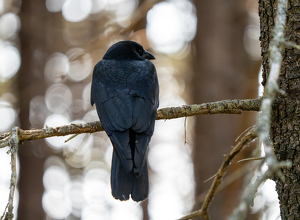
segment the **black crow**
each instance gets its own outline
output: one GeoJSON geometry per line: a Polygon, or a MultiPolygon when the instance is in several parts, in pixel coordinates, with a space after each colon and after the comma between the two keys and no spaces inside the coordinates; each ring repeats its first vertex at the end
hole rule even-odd
{"type": "Polygon", "coordinates": [[[130,194],[134,201],[142,201],[148,197],[149,186],[146,153],[147,155],[147,148],[154,131],[155,118],[157,109],[159,104],[159,88],[157,75],[155,67],[150,60],[155,58],[152,54],[144,50],[140,44],[132,41],[121,41],[111,46],[105,54],[102,60],[95,65],[93,73],[93,77],[91,91],[91,105],[96,104],[97,112],[104,129],[112,142],[113,147],[113,151],[111,173],[111,182],[112,194],[115,199],[124,200],[128,200],[130,194]]]}

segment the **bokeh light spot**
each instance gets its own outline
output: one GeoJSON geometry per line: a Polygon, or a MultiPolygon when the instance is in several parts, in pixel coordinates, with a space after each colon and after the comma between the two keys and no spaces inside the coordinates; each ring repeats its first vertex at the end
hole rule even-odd
{"type": "Polygon", "coordinates": [[[65,1],[66,0],[46,0],[46,6],[47,10],[53,13],[58,12],[62,10],[62,7],[65,1]]]}
{"type": "Polygon", "coordinates": [[[71,80],[76,82],[80,81],[84,79],[90,74],[91,74],[93,66],[93,60],[90,54],[85,52],[83,49],[79,48],[73,48],[66,53],[69,58],[70,64],[70,68],[69,73],[68,75],[71,80]]]}
{"type": "Polygon", "coordinates": [[[131,22],[130,20],[130,16],[134,11],[138,5],[138,2],[135,0],[113,0],[115,1],[110,1],[110,8],[113,8],[117,10],[115,12],[116,16],[116,20],[119,25],[123,27],[125,27],[129,26],[131,22]]]}
{"type": "Polygon", "coordinates": [[[51,55],[45,66],[45,72],[44,72],[47,79],[48,79],[52,82],[60,82],[63,78],[68,73],[69,69],[69,64],[68,57],[65,55],[61,53],[55,53],[51,55]]]}
{"type": "Polygon", "coordinates": [[[92,8],[92,4],[91,0],[67,0],[63,5],[62,10],[62,14],[64,18],[68,21],[73,22],[79,22],[83,20],[88,17],[88,16],[91,12],[92,8]]]}
{"type": "MultiPolygon", "coordinates": [[[[55,127],[63,125],[67,125],[71,123],[70,122],[66,116],[59,114],[53,114],[48,116],[45,122],[44,127],[48,126],[51,127],[55,127]]],[[[60,150],[67,145],[63,142],[70,136],[63,136],[61,137],[55,137],[47,138],[46,141],[50,146],[52,149],[56,150],[60,150]]]]}
{"type": "Polygon", "coordinates": [[[19,52],[14,46],[1,44],[1,41],[0,44],[0,81],[5,81],[15,75],[19,69],[21,62],[20,56],[19,52]]]}
{"type": "Polygon", "coordinates": [[[260,34],[260,30],[258,24],[257,26],[253,25],[250,25],[245,28],[243,42],[244,40],[244,46],[246,50],[250,56],[253,60],[260,60],[261,58],[260,43],[259,38],[260,34]]]}
{"type": "Polygon", "coordinates": [[[84,187],[83,189],[85,198],[88,204],[94,203],[98,203],[99,205],[103,205],[106,203],[107,199],[111,197],[110,183],[109,174],[106,170],[99,168],[95,168],[88,170],[84,178],[84,187]]]}
{"type": "Polygon", "coordinates": [[[107,4],[108,4],[108,0],[92,0],[93,5],[92,9],[91,14],[93,14],[97,13],[106,8],[107,4]]]}
{"type": "Polygon", "coordinates": [[[164,187],[161,183],[159,187],[152,187],[154,188],[151,193],[149,197],[149,208],[148,208],[151,219],[163,220],[164,219],[178,219],[183,215],[185,207],[184,201],[180,197],[177,193],[168,186],[164,187]]]}
{"type": "Polygon", "coordinates": [[[45,99],[47,107],[49,110],[55,113],[64,113],[68,111],[72,103],[72,94],[70,90],[66,85],[62,84],[54,84],[47,90],[46,94],[45,99]]]}
{"type": "Polygon", "coordinates": [[[52,189],[53,190],[48,190],[44,192],[42,199],[42,204],[45,211],[51,218],[58,219],[64,219],[69,216],[72,210],[72,206],[70,198],[66,196],[66,195],[63,191],[52,189]]]}
{"type": "Polygon", "coordinates": [[[8,13],[4,15],[3,15],[0,20],[0,36],[4,39],[6,39],[12,36],[17,34],[20,28],[20,20],[19,18],[16,14],[12,13],[8,13]]]}
{"type": "Polygon", "coordinates": [[[11,107],[9,103],[5,101],[0,101],[0,132],[5,132],[9,130],[13,125],[15,121],[16,115],[16,114],[15,110],[11,107]]]}
{"type": "Polygon", "coordinates": [[[107,208],[106,206],[104,210],[102,207],[100,207],[98,203],[94,203],[90,204],[86,204],[83,208],[81,218],[81,220],[105,220],[110,219],[110,214],[107,210],[107,208]]]}
{"type": "Polygon", "coordinates": [[[133,205],[127,204],[125,205],[121,204],[123,205],[115,206],[111,213],[111,218],[112,220],[127,219],[134,220],[138,220],[142,219],[143,215],[143,211],[141,207],[137,204],[133,205]]]}
{"type": "Polygon", "coordinates": [[[0,13],[3,13],[4,9],[4,0],[0,0],[0,13]]]}
{"type": "Polygon", "coordinates": [[[152,43],[155,49],[161,52],[168,53],[176,53],[180,51],[184,46],[187,41],[191,41],[194,37],[196,33],[197,18],[195,13],[195,9],[192,3],[185,0],[179,2],[164,2],[156,4],[147,14],[147,27],[146,32],[149,39],[152,43]]]}
{"type": "Polygon", "coordinates": [[[70,182],[68,174],[67,174],[66,170],[61,167],[55,166],[49,166],[45,171],[43,177],[43,183],[46,191],[47,190],[55,189],[59,190],[64,191],[64,190],[66,186],[70,182]]]}
{"type": "Polygon", "coordinates": [[[48,111],[45,102],[45,97],[43,96],[36,96],[32,98],[30,102],[30,113],[29,117],[31,125],[34,127],[39,127],[43,126],[45,120],[47,116],[48,111]]]}

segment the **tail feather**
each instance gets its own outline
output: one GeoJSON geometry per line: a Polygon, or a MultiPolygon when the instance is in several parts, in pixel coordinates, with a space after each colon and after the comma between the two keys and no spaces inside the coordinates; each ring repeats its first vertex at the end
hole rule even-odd
{"type": "Polygon", "coordinates": [[[148,135],[141,133],[143,134],[136,133],[136,140],[133,158],[134,158],[134,172],[137,177],[139,177],[144,171],[145,166],[147,169],[147,164],[145,163],[146,159],[146,155],[147,147],[150,141],[151,137],[152,136],[146,136],[148,135]]]}
{"type": "Polygon", "coordinates": [[[147,198],[149,193],[149,183],[148,174],[147,163],[146,161],[145,167],[144,165],[138,178],[134,177],[133,186],[133,190],[131,194],[132,199],[135,201],[141,201],[147,198]]]}
{"type": "Polygon", "coordinates": [[[112,194],[116,199],[123,200],[128,200],[130,195],[132,191],[132,187],[133,177],[132,175],[127,175],[131,173],[126,172],[122,165],[120,160],[117,155],[117,154],[114,149],[113,154],[112,162],[111,175],[111,182],[112,194]]]}
{"type": "Polygon", "coordinates": [[[133,165],[132,158],[131,145],[130,147],[129,131],[127,130],[125,131],[115,131],[109,136],[114,147],[114,150],[123,166],[128,173],[131,169],[132,170],[133,165]]]}
{"type": "Polygon", "coordinates": [[[118,199],[122,201],[130,199],[129,198],[130,193],[132,198],[135,201],[141,201],[147,198],[149,190],[149,185],[148,176],[147,165],[145,165],[139,178],[137,178],[134,174],[133,170],[129,172],[126,172],[121,163],[114,149],[112,161],[111,178],[111,182],[112,194],[115,199],[118,199]]]}

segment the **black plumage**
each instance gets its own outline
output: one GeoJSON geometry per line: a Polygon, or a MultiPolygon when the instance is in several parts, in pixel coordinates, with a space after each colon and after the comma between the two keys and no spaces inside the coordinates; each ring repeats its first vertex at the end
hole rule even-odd
{"type": "Polygon", "coordinates": [[[152,54],[144,50],[140,44],[132,41],[121,41],[111,46],[106,53],[101,61],[97,63],[94,68],[91,92],[91,105],[96,104],[97,112],[104,129],[112,142],[113,148],[113,152],[111,174],[111,182],[112,194],[116,199],[123,200],[128,200],[130,193],[132,199],[136,201],[141,201],[147,198],[149,189],[147,162],[146,154],[148,146],[154,131],[155,117],[159,102],[158,98],[159,94],[158,80],[155,67],[149,59],[156,59],[152,54]]]}

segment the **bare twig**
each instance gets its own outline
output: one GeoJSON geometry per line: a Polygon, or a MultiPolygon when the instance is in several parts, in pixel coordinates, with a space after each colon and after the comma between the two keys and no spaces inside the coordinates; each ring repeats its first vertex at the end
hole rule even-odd
{"type": "Polygon", "coordinates": [[[214,179],[217,175],[217,173],[207,179],[202,182],[205,183],[211,180],[212,179],[214,179]]]}
{"type": "Polygon", "coordinates": [[[3,214],[0,219],[0,220],[4,220],[3,219],[5,216],[6,211],[9,205],[8,202],[4,210],[3,214]]]}
{"type": "Polygon", "coordinates": [[[242,159],[237,162],[238,163],[249,161],[262,160],[266,158],[264,157],[255,157],[253,158],[248,158],[242,159]]]}
{"type": "Polygon", "coordinates": [[[71,140],[80,134],[75,134],[73,135],[63,142],[65,143],[71,140]]]}
{"type": "MultiPolygon", "coordinates": [[[[50,127],[46,126],[46,128],[38,129],[25,130],[19,129],[19,141],[21,142],[27,140],[31,140],[42,139],[57,136],[65,136],[71,134],[89,133],[93,133],[99,131],[103,131],[102,124],[98,121],[94,121],[96,122],[91,122],[82,124],[78,123],[78,124],[65,125],[57,127],[50,127]]],[[[0,141],[0,149],[9,145],[10,136],[8,136],[4,139],[0,141]]]]}
{"type": "Polygon", "coordinates": [[[268,168],[266,172],[262,174],[257,177],[254,183],[250,184],[249,188],[245,191],[241,201],[238,207],[234,210],[233,214],[229,217],[229,220],[241,220],[245,218],[247,212],[250,205],[253,205],[253,201],[258,188],[263,182],[275,175],[273,174],[279,171],[281,167],[285,166],[289,167],[293,166],[291,161],[281,161],[268,168]]]}
{"type": "MultiPolygon", "coordinates": [[[[228,100],[216,102],[200,104],[198,105],[185,105],[180,107],[162,108],[157,111],[156,120],[169,119],[192,116],[196,115],[211,114],[240,114],[244,111],[258,111],[260,104],[260,99],[248,99],[246,100],[228,100]]],[[[98,121],[94,121],[96,122],[91,122],[82,124],[78,123],[78,124],[65,125],[57,127],[48,127],[40,129],[36,129],[26,130],[19,129],[19,141],[42,139],[57,136],[64,136],[72,134],[91,133],[103,131],[102,124],[98,121]]],[[[0,148],[8,146],[11,137],[11,133],[0,134],[0,148]]]]}
{"type": "Polygon", "coordinates": [[[222,181],[222,179],[225,174],[228,167],[233,159],[244,147],[245,146],[251,142],[257,137],[256,134],[256,128],[252,127],[238,143],[231,151],[228,155],[225,156],[225,159],[218,172],[216,175],[202,206],[200,210],[196,211],[181,218],[179,219],[182,220],[186,220],[201,216],[206,220],[210,219],[209,218],[208,209],[215,194],[218,188],[222,181]]]}
{"type": "MultiPolygon", "coordinates": [[[[222,180],[222,184],[219,186],[217,191],[215,192],[217,193],[223,190],[228,186],[238,179],[242,178],[244,176],[248,173],[249,173],[249,167],[247,164],[246,166],[242,166],[242,167],[229,174],[225,177],[222,180]]],[[[199,204],[204,202],[206,196],[209,191],[209,187],[208,189],[204,191],[199,195],[196,196],[195,200],[195,204],[199,204]]],[[[211,178],[213,178],[218,174],[216,174],[211,178]]]]}
{"type": "Polygon", "coordinates": [[[289,41],[284,41],[283,43],[288,47],[292,47],[298,50],[300,50],[300,45],[297,45],[296,43],[289,41]]]}
{"type": "Polygon", "coordinates": [[[17,171],[16,167],[17,155],[19,141],[18,134],[18,127],[13,127],[12,130],[12,132],[10,144],[11,164],[11,173],[10,186],[10,190],[8,202],[8,210],[5,215],[5,220],[12,220],[14,216],[13,213],[13,202],[14,194],[16,186],[17,180],[17,171]]]}
{"type": "Polygon", "coordinates": [[[5,136],[5,138],[1,139],[0,137],[0,148],[2,148],[8,146],[9,146],[9,142],[11,137],[11,132],[7,133],[6,133],[1,136],[5,136]]]}
{"type": "Polygon", "coordinates": [[[168,119],[184,117],[192,116],[196,115],[215,114],[240,114],[244,111],[258,111],[260,104],[260,99],[247,99],[245,100],[226,100],[215,102],[201,104],[193,105],[187,105],[180,107],[175,107],[159,109],[157,112],[156,120],[164,119],[168,119]]]}

